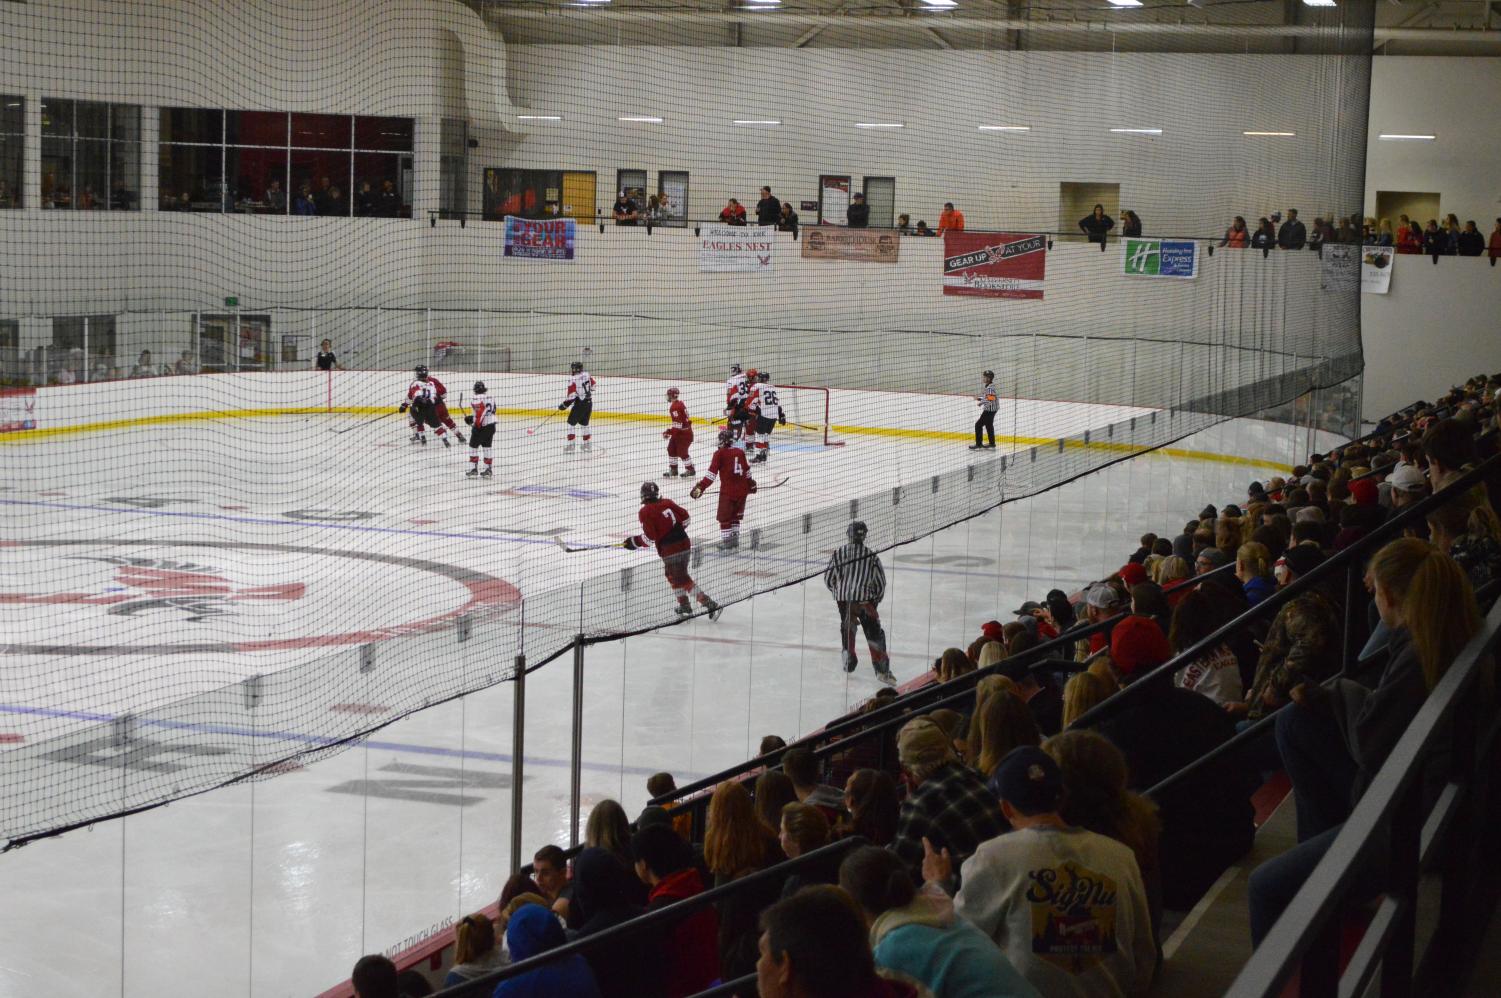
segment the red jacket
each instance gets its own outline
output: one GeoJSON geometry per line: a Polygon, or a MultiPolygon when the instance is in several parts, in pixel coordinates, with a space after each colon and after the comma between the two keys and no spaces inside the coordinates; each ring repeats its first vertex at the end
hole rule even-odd
{"type": "MultiPolygon", "coordinates": [[[[671,925],[663,934],[661,953],[663,960],[661,973],[665,998],[683,998],[708,989],[720,976],[718,949],[718,921],[714,907],[709,904],[671,925]]],[[[651,911],[702,893],[704,888],[697,869],[690,867],[670,875],[653,886],[648,894],[647,910],[651,911]]]]}

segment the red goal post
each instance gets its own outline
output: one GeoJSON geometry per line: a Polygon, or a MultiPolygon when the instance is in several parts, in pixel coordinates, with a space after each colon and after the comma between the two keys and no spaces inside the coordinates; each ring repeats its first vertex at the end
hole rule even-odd
{"type": "Polygon", "coordinates": [[[822,386],[796,385],[785,385],[778,388],[781,402],[788,422],[786,429],[791,432],[799,439],[827,446],[844,446],[844,441],[833,439],[831,420],[831,393],[829,388],[822,386]]]}

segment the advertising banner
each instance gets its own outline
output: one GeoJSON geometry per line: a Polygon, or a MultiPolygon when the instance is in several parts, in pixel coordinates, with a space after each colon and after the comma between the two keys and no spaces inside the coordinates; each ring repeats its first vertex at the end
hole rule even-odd
{"type": "Polygon", "coordinates": [[[704,272],[769,272],[772,268],[774,252],[774,228],[769,226],[748,226],[706,225],[701,227],[699,241],[699,271],[704,272]]]}
{"type": "Polygon", "coordinates": [[[944,295],[958,295],[1037,300],[1042,299],[1047,249],[1045,234],[962,232],[944,232],[944,258],[943,291],[944,295]]]}
{"type": "Polygon", "coordinates": [[[844,226],[848,223],[847,212],[850,200],[851,176],[822,175],[819,180],[820,190],[820,223],[844,226]]]}
{"type": "Polygon", "coordinates": [[[1387,294],[1389,290],[1394,258],[1394,247],[1365,246],[1362,253],[1361,270],[1361,289],[1363,293],[1387,294]]]}
{"type": "Polygon", "coordinates": [[[1140,276],[1182,279],[1194,279],[1197,275],[1197,244],[1190,240],[1167,240],[1128,238],[1123,240],[1122,271],[1126,276],[1140,276]]]}
{"type": "Polygon", "coordinates": [[[1326,291],[1347,291],[1359,289],[1361,283],[1360,264],[1360,251],[1364,248],[1358,245],[1338,243],[1325,243],[1321,248],[1321,290],[1326,291]]]}
{"type": "Polygon", "coordinates": [[[894,264],[898,261],[900,238],[894,230],[851,229],[822,226],[808,226],[801,230],[801,256],[805,259],[823,259],[894,264]]]}
{"type": "Polygon", "coordinates": [[[510,258],[548,260],[572,262],[575,258],[576,223],[572,218],[534,220],[505,216],[504,256],[510,258]]]}
{"type": "Polygon", "coordinates": [[[36,429],[36,388],[26,387],[24,388],[0,388],[0,433],[36,429]]]}

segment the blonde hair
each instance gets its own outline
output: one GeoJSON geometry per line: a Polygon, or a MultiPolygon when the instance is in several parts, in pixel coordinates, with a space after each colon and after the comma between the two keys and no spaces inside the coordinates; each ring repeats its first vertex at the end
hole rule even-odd
{"type": "Polygon", "coordinates": [[[1422,671],[1426,687],[1430,692],[1460,651],[1481,628],[1481,616],[1468,579],[1454,560],[1427,542],[1414,538],[1403,538],[1386,545],[1373,556],[1369,570],[1376,584],[1402,612],[1402,625],[1410,634],[1422,671]]]}
{"type": "Polygon", "coordinates": [[[1017,686],[1010,677],[1002,675],[990,675],[980,680],[976,687],[975,706],[970,716],[964,746],[963,758],[966,764],[973,768],[978,760],[980,745],[980,716],[986,702],[992,697],[1002,692],[1017,693],[1017,686]]]}
{"type": "Polygon", "coordinates": [[[999,663],[1007,658],[1007,651],[1005,645],[998,641],[990,640],[981,646],[976,668],[982,669],[999,663]]]}
{"type": "Polygon", "coordinates": [[[1010,751],[1022,745],[1038,745],[1041,738],[1035,723],[1025,703],[1014,693],[1002,693],[989,698],[980,714],[979,743],[975,767],[982,775],[988,777],[1010,751]]]}
{"type": "Polygon", "coordinates": [[[1064,792],[1061,814],[1068,822],[1117,840],[1131,848],[1143,871],[1157,867],[1161,823],[1155,805],[1147,797],[1128,791],[1128,765],[1122,752],[1104,736],[1092,730],[1071,730],[1049,738],[1041,747],[1058,763],[1063,778],[1064,792]]]}
{"type": "Polygon", "coordinates": [[[489,917],[483,913],[476,913],[462,917],[456,928],[454,964],[470,963],[484,956],[493,950],[496,942],[494,925],[489,917]]]}
{"type": "Polygon", "coordinates": [[[1258,542],[1250,542],[1241,545],[1237,551],[1236,556],[1237,565],[1253,569],[1256,576],[1267,576],[1270,571],[1270,552],[1266,546],[1258,542]]]}
{"type": "Polygon", "coordinates": [[[1156,567],[1154,578],[1159,584],[1164,585],[1170,582],[1189,578],[1193,576],[1193,568],[1188,560],[1180,556],[1167,556],[1156,567]]]}
{"type": "Polygon", "coordinates": [[[1091,664],[1090,670],[1077,673],[1068,680],[1063,691],[1062,726],[1067,729],[1079,716],[1117,692],[1118,686],[1113,677],[1094,671],[1097,666],[1103,666],[1102,671],[1109,671],[1108,661],[1101,659],[1091,664]]]}
{"type": "Polygon", "coordinates": [[[1454,540],[1465,534],[1501,541],[1501,523],[1490,506],[1483,486],[1477,486],[1469,491],[1430,511],[1426,518],[1429,523],[1454,540]]]}
{"type": "Polygon", "coordinates": [[[747,869],[763,865],[769,853],[769,831],[756,815],[750,793],[739,783],[732,780],[718,784],[709,803],[704,844],[704,860],[712,873],[733,877],[747,869]]]}
{"type": "Polygon", "coordinates": [[[1233,557],[1238,546],[1241,542],[1241,521],[1237,518],[1225,516],[1219,518],[1216,522],[1214,530],[1214,545],[1224,552],[1227,558],[1233,557]]]}
{"type": "Polygon", "coordinates": [[[1246,507],[1245,515],[1241,520],[1241,539],[1242,543],[1250,542],[1253,534],[1259,525],[1262,513],[1266,507],[1266,502],[1253,502],[1246,507]]]}

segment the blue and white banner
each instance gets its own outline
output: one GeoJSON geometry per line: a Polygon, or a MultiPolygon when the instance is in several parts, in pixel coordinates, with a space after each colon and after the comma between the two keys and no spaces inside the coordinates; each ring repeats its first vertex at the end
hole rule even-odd
{"type": "Polygon", "coordinates": [[[1162,240],[1129,237],[1123,240],[1123,274],[1130,276],[1141,276],[1186,279],[1196,278],[1198,261],[1197,244],[1190,240],[1162,240]]]}

